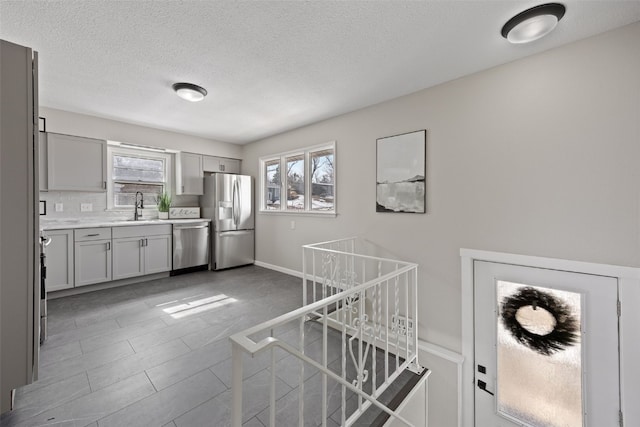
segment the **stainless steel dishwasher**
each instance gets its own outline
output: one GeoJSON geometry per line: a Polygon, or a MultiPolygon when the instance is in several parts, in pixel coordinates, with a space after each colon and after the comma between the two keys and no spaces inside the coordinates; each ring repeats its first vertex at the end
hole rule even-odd
{"type": "Polygon", "coordinates": [[[209,259],[209,222],[191,222],[187,224],[173,224],[173,270],[177,270],[205,265],[208,265],[209,259]]]}

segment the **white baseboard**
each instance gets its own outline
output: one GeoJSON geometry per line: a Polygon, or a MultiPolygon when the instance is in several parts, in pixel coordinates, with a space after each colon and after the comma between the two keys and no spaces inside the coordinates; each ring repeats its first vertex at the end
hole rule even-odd
{"type": "Polygon", "coordinates": [[[83,286],[69,289],[47,292],[47,299],[52,299],[91,292],[99,290],[107,289],[144,282],[165,278],[170,276],[170,272],[164,272],[162,273],[158,273],[130,278],[100,283],[98,284],[83,286]]]}
{"type": "Polygon", "coordinates": [[[269,269],[276,271],[296,277],[300,278],[304,277],[303,276],[302,272],[271,264],[256,260],[254,263],[257,266],[269,269]]]}

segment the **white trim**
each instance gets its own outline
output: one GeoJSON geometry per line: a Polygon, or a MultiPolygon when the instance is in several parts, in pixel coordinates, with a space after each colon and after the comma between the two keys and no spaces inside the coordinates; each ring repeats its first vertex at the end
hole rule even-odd
{"type": "Polygon", "coordinates": [[[516,254],[468,249],[462,248],[459,253],[462,258],[470,258],[475,260],[527,266],[573,272],[621,278],[621,277],[640,279],[640,269],[631,267],[586,262],[516,254]]]}
{"type": "Polygon", "coordinates": [[[169,271],[159,273],[111,281],[97,284],[78,287],[55,291],[47,292],[47,299],[53,299],[90,292],[118,287],[128,285],[156,280],[171,276],[169,271]]]}
{"type": "Polygon", "coordinates": [[[301,280],[303,276],[302,272],[271,264],[256,260],[254,263],[257,266],[269,269],[276,271],[296,277],[301,278],[301,280]]]}
{"type": "Polygon", "coordinates": [[[437,357],[455,364],[457,369],[457,421],[457,426],[462,427],[462,413],[463,409],[462,402],[463,402],[462,395],[463,387],[462,387],[464,359],[463,355],[450,350],[433,343],[432,343],[418,339],[418,344],[419,350],[423,351],[437,357]]]}
{"type": "Polygon", "coordinates": [[[525,266],[618,278],[619,297],[623,307],[620,319],[620,365],[621,387],[621,409],[624,414],[624,425],[640,425],[640,406],[635,403],[640,395],[640,368],[637,363],[637,354],[640,354],[640,330],[637,326],[640,322],[640,310],[633,309],[640,297],[640,268],[523,255],[460,248],[461,264],[462,355],[465,361],[462,371],[462,416],[458,424],[465,427],[474,427],[474,314],[473,310],[474,286],[474,260],[525,266]]]}

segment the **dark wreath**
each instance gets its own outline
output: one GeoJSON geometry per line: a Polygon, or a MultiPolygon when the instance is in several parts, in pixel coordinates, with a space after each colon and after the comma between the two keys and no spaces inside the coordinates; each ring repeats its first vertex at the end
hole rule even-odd
{"type": "Polygon", "coordinates": [[[513,295],[504,299],[502,303],[501,318],[504,326],[518,342],[543,355],[549,356],[556,352],[566,349],[579,341],[579,325],[568,306],[553,296],[530,287],[524,287],[513,295]],[[553,330],[545,335],[538,335],[527,330],[517,321],[516,314],[519,309],[529,305],[546,309],[554,317],[556,324],[553,330]]]}

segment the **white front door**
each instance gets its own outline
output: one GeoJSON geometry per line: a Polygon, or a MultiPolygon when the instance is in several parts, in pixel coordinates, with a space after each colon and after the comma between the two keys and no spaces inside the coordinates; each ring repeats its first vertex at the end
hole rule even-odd
{"type": "Polygon", "coordinates": [[[475,427],[500,427],[529,426],[534,427],[617,426],[620,406],[619,382],[618,319],[618,286],[616,278],[488,262],[474,261],[475,376],[475,427]]]}

